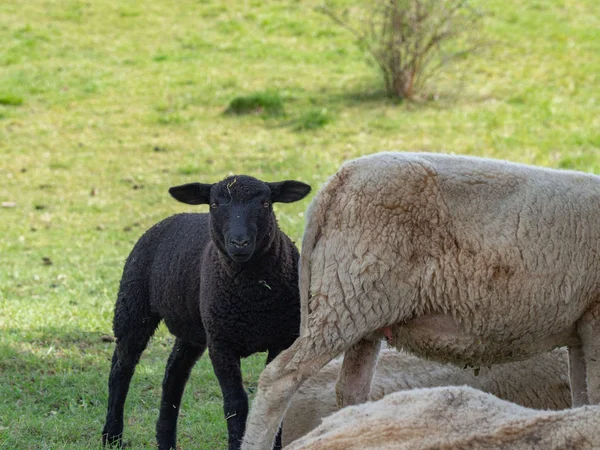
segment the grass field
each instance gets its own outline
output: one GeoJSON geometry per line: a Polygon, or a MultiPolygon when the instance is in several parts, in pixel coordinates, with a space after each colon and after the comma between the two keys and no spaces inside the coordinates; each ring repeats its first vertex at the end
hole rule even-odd
{"type": "MultiPolygon", "coordinates": [[[[488,13],[483,28],[495,45],[440,78],[429,90],[431,101],[395,103],[384,96],[379,75],[346,32],[315,11],[316,2],[249,1],[229,3],[209,0],[153,1],[7,0],[0,2],[0,302],[0,449],[98,449],[108,395],[106,385],[113,345],[101,338],[111,334],[112,310],[122,266],[134,242],[147,227],[173,213],[194,209],[173,201],[166,192],[169,186],[197,180],[214,182],[231,172],[252,174],[270,181],[294,177],[318,187],[345,159],[386,149],[439,151],[498,157],[522,162],[600,173],[600,3],[595,0],[516,1],[502,0],[478,1],[488,13]],[[275,106],[244,115],[223,114],[235,98],[256,97],[275,106]]],[[[174,339],[161,327],[138,367],[126,406],[125,440],[135,449],[153,447],[163,368],[174,339]]],[[[221,449],[227,442],[219,389],[206,356],[195,368],[184,397],[179,432],[180,448],[221,449]]],[[[281,227],[300,243],[306,201],[276,208],[281,227]]],[[[258,355],[244,362],[246,385],[254,388],[265,357],[258,355]]]]}

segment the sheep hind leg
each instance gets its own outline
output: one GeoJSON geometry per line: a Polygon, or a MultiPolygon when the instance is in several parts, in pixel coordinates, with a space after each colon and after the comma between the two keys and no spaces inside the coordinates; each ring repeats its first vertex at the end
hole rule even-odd
{"type": "Polygon", "coordinates": [[[571,391],[571,404],[574,406],[581,406],[589,404],[587,389],[585,361],[583,351],[581,345],[568,347],[569,361],[569,375],[571,391]]]}
{"type": "Polygon", "coordinates": [[[368,401],[371,388],[371,383],[376,365],[381,344],[379,339],[370,340],[363,339],[345,351],[343,363],[341,367],[336,385],[336,399],[338,408],[340,409],[346,406],[360,404],[368,401]]]}
{"type": "MultiPolygon", "coordinates": [[[[587,391],[589,403],[594,404],[600,404],[600,303],[597,303],[584,314],[577,324],[577,332],[580,338],[582,347],[587,386],[587,391]]],[[[572,406],[582,406],[577,403],[572,406]]]]}
{"type": "Polygon", "coordinates": [[[168,360],[165,371],[162,387],[162,396],[159,417],[156,427],[156,437],[159,450],[167,450],[176,448],[176,439],[177,423],[181,401],[185,387],[193,367],[206,349],[206,343],[199,345],[185,342],[177,338],[168,360]]]}
{"type": "Polygon", "coordinates": [[[142,326],[139,326],[140,322],[135,317],[136,323],[131,323],[129,316],[115,315],[115,330],[119,330],[116,337],[117,343],[112,359],[108,385],[109,389],[107,414],[105,424],[102,431],[102,446],[111,446],[122,447],[123,419],[124,406],[133,374],[141,356],[160,321],[160,317],[156,316],[145,317],[141,320],[142,326]]]}
{"type": "Polygon", "coordinates": [[[275,437],[286,409],[293,395],[305,380],[316,373],[345,348],[344,340],[339,339],[336,347],[329,347],[325,345],[318,347],[310,336],[301,336],[286,350],[277,356],[265,369],[259,379],[258,390],[248,417],[245,436],[242,445],[242,450],[263,450],[272,448],[275,437]]]}
{"type": "MultiPolygon", "coordinates": [[[[273,450],[281,450],[282,448],[282,440],[281,442],[282,436],[282,430],[281,426],[280,426],[277,432],[274,445],[273,446],[273,450]]],[[[277,350],[273,351],[269,350],[267,359],[265,365],[266,366],[272,362],[275,358],[281,351],[282,350],[277,350]]]]}

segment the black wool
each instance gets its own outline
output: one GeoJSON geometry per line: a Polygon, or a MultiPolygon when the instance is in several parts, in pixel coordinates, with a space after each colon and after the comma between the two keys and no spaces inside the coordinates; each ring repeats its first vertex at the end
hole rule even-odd
{"type": "Polygon", "coordinates": [[[273,202],[291,202],[303,199],[310,191],[310,186],[296,181],[269,183],[247,176],[231,176],[216,184],[193,183],[171,188],[170,192],[176,199],[189,204],[210,204],[210,213],[180,214],[165,219],[148,230],[137,242],[125,264],[115,308],[113,327],[117,341],[109,379],[109,396],[107,417],[102,434],[103,445],[122,445],[123,409],[130,382],[139,359],[159,323],[162,319],[176,340],[166,366],[159,417],[156,428],[156,435],[159,449],[176,449],[176,429],[181,397],[192,368],[207,348],[222,391],[229,436],[229,449],[239,449],[244,432],[248,406],[247,395],[242,383],[240,359],[257,352],[268,352],[267,364],[294,341],[299,334],[300,314],[298,283],[298,252],[293,242],[279,229],[272,207],[273,202]]]}

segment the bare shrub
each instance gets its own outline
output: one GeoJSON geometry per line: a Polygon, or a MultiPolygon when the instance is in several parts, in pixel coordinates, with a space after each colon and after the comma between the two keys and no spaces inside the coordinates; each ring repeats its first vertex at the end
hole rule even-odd
{"type": "Polygon", "coordinates": [[[482,14],[473,8],[467,0],[373,0],[366,8],[338,13],[328,4],[317,9],[330,17],[335,22],[351,32],[357,39],[358,45],[371,55],[380,68],[384,78],[386,91],[393,98],[410,99],[420,92],[428,80],[451,62],[463,57],[483,47],[485,43],[478,35],[482,14]]]}

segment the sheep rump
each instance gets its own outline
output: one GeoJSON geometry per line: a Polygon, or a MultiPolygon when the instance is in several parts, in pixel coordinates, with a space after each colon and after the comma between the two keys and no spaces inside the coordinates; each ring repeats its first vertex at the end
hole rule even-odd
{"type": "Polygon", "coordinates": [[[346,352],[336,391],[339,406],[360,403],[367,399],[378,350],[376,338],[385,336],[396,346],[434,360],[476,367],[521,360],[560,346],[569,346],[570,376],[574,406],[600,402],[600,207],[600,177],[572,171],[561,171],[481,158],[422,153],[381,153],[350,161],[331,177],[309,206],[300,263],[301,333],[295,343],[263,371],[242,447],[246,450],[268,449],[286,407],[298,386],[341,352],[346,352]]]}
{"type": "MultiPolygon", "coordinates": [[[[472,369],[461,369],[452,365],[445,365],[422,359],[402,351],[382,349],[377,365],[369,398],[370,401],[379,400],[390,393],[418,388],[467,385],[528,408],[557,410],[569,408],[571,404],[568,375],[567,350],[562,348],[523,361],[498,365],[488,368],[482,368],[477,376],[472,369]]],[[[282,445],[285,446],[319,426],[323,418],[337,411],[335,385],[342,363],[339,358],[328,364],[316,374],[303,383],[294,396],[285,414],[282,429],[282,445]]]]}
{"type": "Polygon", "coordinates": [[[396,345],[444,362],[477,366],[522,359],[560,345],[576,344],[572,327],[589,307],[600,301],[600,226],[600,178],[586,174],[537,168],[486,159],[431,154],[382,153],[348,162],[325,186],[310,205],[301,259],[302,332],[326,341],[328,348],[340,347],[338,339],[351,346],[359,336],[376,329],[365,329],[365,325],[379,327],[398,325],[392,331],[396,345]],[[350,327],[352,332],[337,330],[350,327]]]}
{"type": "Polygon", "coordinates": [[[411,390],[391,394],[379,401],[346,408],[324,419],[323,424],[309,434],[287,446],[286,450],[389,450],[415,449],[424,450],[503,450],[509,448],[513,450],[587,450],[598,449],[600,445],[600,407],[592,406],[556,411],[532,410],[500,399],[469,387],[463,386],[411,390]]]}

